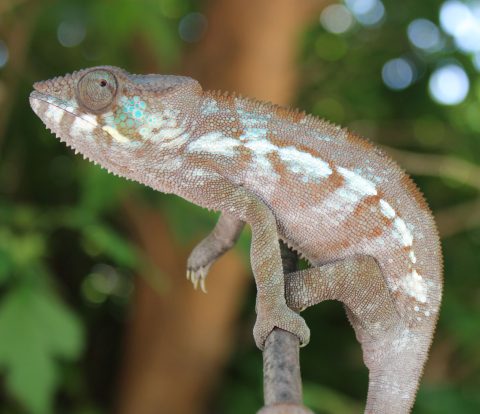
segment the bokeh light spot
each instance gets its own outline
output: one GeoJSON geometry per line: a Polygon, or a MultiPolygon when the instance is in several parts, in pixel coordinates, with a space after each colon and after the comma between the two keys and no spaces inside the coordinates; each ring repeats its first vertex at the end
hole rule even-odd
{"type": "Polygon", "coordinates": [[[193,43],[198,41],[202,38],[206,31],[207,27],[207,21],[206,17],[202,14],[197,12],[193,12],[188,14],[182,18],[179,24],[179,34],[181,39],[189,43],[193,43]]]}
{"type": "Polygon", "coordinates": [[[347,31],[351,28],[354,23],[353,17],[351,13],[345,6],[337,4],[333,4],[325,8],[321,14],[320,18],[320,22],[324,28],[328,31],[332,33],[338,34],[343,33],[347,31]]]}
{"type": "Polygon", "coordinates": [[[382,78],[384,82],[390,89],[397,90],[401,90],[406,88],[412,84],[414,80],[414,69],[411,63],[407,60],[403,58],[397,58],[388,61],[384,65],[382,69],[382,78]]]}
{"type": "Polygon", "coordinates": [[[455,42],[459,49],[465,52],[476,52],[480,51],[480,20],[474,24],[471,24],[465,27],[466,28],[455,37],[455,42]]]}
{"type": "Polygon", "coordinates": [[[461,103],[466,97],[469,91],[470,84],[468,76],[463,68],[456,64],[450,64],[435,70],[431,76],[429,82],[429,90],[432,97],[438,103],[446,105],[455,105],[461,103]]]}
{"type": "Polygon", "coordinates": [[[441,48],[441,38],[440,31],[436,25],[432,22],[426,19],[416,19],[410,23],[407,29],[408,38],[413,45],[418,48],[428,51],[435,51],[441,48]]]}
{"type": "Polygon", "coordinates": [[[456,37],[460,32],[464,30],[465,26],[470,24],[474,18],[468,6],[459,1],[453,0],[445,2],[441,7],[440,12],[440,22],[443,29],[448,33],[456,37]]]}
{"type": "Polygon", "coordinates": [[[457,47],[462,51],[467,53],[480,51],[480,8],[479,4],[474,2],[466,4],[457,0],[451,0],[446,2],[441,6],[440,13],[440,22],[443,29],[448,33],[453,36],[457,47]]]}
{"type": "Polygon", "coordinates": [[[345,0],[346,5],[352,12],[357,21],[363,25],[368,26],[372,26],[376,25],[381,22],[385,14],[385,8],[383,4],[380,0],[345,0]]]}
{"type": "Polygon", "coordinates": [[[65,47],[73,47],[78,45],[85,39],[86,33],[86,29],[84,23],[79,21],[64,21],[59,24],[57,31],[57,37],[60,44],[65,47]]]}
{"type": "Polygon", "coordinates": [[[0,68],[4,67],[8,61],[9,57],[9,53],[8,48],[4,42],[0,40],[0,68]]]}

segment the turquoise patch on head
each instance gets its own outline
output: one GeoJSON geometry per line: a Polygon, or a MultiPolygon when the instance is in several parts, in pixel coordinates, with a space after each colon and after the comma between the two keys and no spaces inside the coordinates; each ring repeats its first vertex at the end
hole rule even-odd
{"type": "Polygon", "coordinates": [[[126,124],[128,127],[132,127],[134,125],[134,121],[133,120],[129,118],[126,122],[126,124]]]}
{"type": "Polygon", "coordinates": [[[136,118],[141,118],[143,116],[143,112],[137,109],[137,111],[136,109],[133,113],[133,116],[136,118]]]}

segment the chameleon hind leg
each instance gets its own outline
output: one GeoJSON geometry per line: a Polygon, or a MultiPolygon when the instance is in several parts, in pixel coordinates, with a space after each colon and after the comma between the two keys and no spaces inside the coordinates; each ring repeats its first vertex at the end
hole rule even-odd
{"type": "Polygon", "coordinates": [[[187,279],[191,280],[195,288],[200,284],[201,290],[206,293],[205,281],[210,267],[217,259],[234,245],[238,238],[244,226],[244,222],[228,215],[222,213],[220,216],[216,225],[209,235],[200,242],[192,251],[187,261],[187,279]]]}
{"type": "Polygon", "coordinates": [[[339,300],[344,303],[348,317],[355,331],[362,348],[364,361],[369,370],[369,386],[365,413],[371,414],[375,413],[404,414],[410,412],[427,355],[435,325],[429,326],[409,327],[401,318],[397,312],[389,290],[386,285],[381,271],[374,258],[366,256],[357,256],[320,267],[287,274],[285,283],[287,303],[294,309],[301,309],[329,299],[339,300]]]}

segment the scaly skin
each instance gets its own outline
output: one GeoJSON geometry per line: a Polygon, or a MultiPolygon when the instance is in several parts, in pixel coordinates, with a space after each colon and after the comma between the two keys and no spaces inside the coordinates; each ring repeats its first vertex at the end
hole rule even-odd
{"type": "Polygon", "coordinates": [[[302,308],[330,298],[342,301],[362,347],[370,375],[366,413],[406,413],[411,409],[438,315],[442,288],[442,263],[440,246],[433,219],[423,198],[407,175],[392,161],[370,144],[345,130],[305,114],[231,95],[203,91],[197,81],[186,77],[154,75],[131,75],[119,68],[105,66],[84,70],[35,84],[30,99],[31,106],[47,127],[69,146],[113,173],[142,183],[160,191],[176,194],[199,205],[222,213],[215,230],[194,249],[188,261],[187,274],[194,284],[205,288],[205,278],[211,264],[234,243],[245,222],[252,228],[251,263],[257,286],[257,319],[254,329],[255,341],[260,349],[273,328],[280,327],[298,336],[302,344],[308,343],[309,331],[302,318],[287,306],[285,296],[293,308],[302,308]],[[278,239],[282,239],[310,261],[313,268],[284,277],[282,270],[278,239]]]}

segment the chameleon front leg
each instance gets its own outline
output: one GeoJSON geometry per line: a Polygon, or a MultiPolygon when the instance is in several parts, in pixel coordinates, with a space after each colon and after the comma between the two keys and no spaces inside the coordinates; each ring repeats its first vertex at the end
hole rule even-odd
{"type": "Polygon", "coordinates": [[[205,282],[210,267],[219,257],[233,246],[237,240],[244,226],[244,222],[226,214],[221,213],[216,225],[210,234],[199,243],[192,251],[187,261],[187,279],[191,280],[195,288],[200,284],[201,290],[206,293],[205,282]]]}
{"type": "Polygon", "coordinates": [[[252,269],[257,287],[257,300],[256,304],[257,318],[254,328],[254,338],[257,346],[263,350],[266,338],[275,327],[281,328],[297,336],[302,344],[308,344],[310,336],[310,332],[303,318],[288,307],[285,299],[284,278],[276,220],[270,208],[257,196],[241,186],[220,179],[216,182],[212,182],[204,200],[206,207],[214,208],[228,214],[233,215],[250,226],[252,231],[251,252],[250,256],[252,269]]]}
{"type": "Polygon", "coordinates": [[[367,256],[358,256],[323,266],[293,273],[286,275],[286,294],[287,302],[293,309],[301,309],[329,299],[339,300],[345,304],[347,314],[363,350],[364,361],[369,370],[369,384],[367,402],[365,413],[371,414],[375,413],[404,414],[410,412],[427,355],[434,329],[434,322],[413,328],[407,326],[396,311],[392,298],[381,271],[374,259],[367,256]]]}

